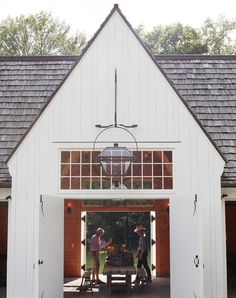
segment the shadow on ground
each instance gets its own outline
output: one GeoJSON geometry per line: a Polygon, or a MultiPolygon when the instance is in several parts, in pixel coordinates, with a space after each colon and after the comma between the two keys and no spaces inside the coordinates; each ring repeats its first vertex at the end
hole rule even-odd
{"type": "MultiPolygon", "coordinates": [[[[109,294],[107,289],[106,284],[98,285],[93,285],[93,293],[90,291],[83,291],[81,292],[77,289],[81,282],[80,278],[76,279],[66,279],[64,286],[64,298],[71,298],[78,297],[78,295],[83,296],[87,298],[101,297],[120,297],[125,298],[132,297],[152,298],[156,297],[161,298],[170,298],[170,284],[168,278],[158,278],[154,279],[152,283],[142,287],[133,286],[130,294],[128,295],[125,288],[121,288],[117,289],[117,288],[113,290],[112,294],[109,294]]],[[[106,280],[102,277],[103,281],[106,280]]]]}

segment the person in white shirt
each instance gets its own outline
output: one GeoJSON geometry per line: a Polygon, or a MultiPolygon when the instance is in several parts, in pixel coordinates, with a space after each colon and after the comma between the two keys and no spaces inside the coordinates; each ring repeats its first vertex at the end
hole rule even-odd
{"type": "Polygon", "coordinates": [[[100,263],[99,254],[101,249],[109,245],[110,243],[111,242],[106,243],[104,242],[102,243],[101,239],[102,235],[103,237],[104,231],[102,228],[98,228],[96,231],[96,233],[91,237],[90,242],[90,254],[93,260],[93,261],[92,280],[97,284],[101,284],[105,283],[103,282],[99,279],[99,273],[100,263]]]}

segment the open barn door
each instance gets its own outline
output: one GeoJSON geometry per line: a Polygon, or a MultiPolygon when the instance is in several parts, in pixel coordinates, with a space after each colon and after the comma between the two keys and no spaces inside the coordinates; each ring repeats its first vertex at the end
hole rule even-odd
{"type": "Polygon", "coordinates": [[[87,218],[86,212],[81,212],[81,275],[82,275],[86,268],[86,216],[87,218]]]}
{"type": "Polygon", "coordinates": [[[156,213],[155,211],[151,211],[150,214],[150,223],[151,227],[150,232],[150,238],[151,244],[150,242],[151,260],[151,273],[153,277],[156,277],[156,213]]]}
{"type": "Polygon", "coordinates": [[[196,298],[203,298],[204,296],[203,285],[203,278],[204,274],[203,271],[204,267],[203,260],[202,247],[201,222],[200,203],[197,194],[195,194],[193,209],[193,213],[191,219],[190,221],[189,219],[189,230],[193,231],[192,232],[188,237],[189,248],[191,249],[192,253],[192,275],[191,280],[194,281],[193,284],[193,297],[196,298]]]}
{"type": "Polygon", "coordinates": [[[61,298],[63,297],[63,262],[64,240],[64,199],[57,197],[53,197],[49,196],[41,195],[40,199],[39,222],[39,257],[38,261],[39,271],[39,298],[50,298],[54,297],[61,298]]]}

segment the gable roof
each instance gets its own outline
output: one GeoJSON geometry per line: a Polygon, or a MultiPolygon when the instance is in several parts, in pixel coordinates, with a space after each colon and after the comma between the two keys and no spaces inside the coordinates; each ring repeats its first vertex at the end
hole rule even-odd
{"type": "MultiPolygon", "coordinates": [[[[10,182],[10,177],[6,166],[3,162],[9,159],[18,147],[21,142],[25,137],[62,85],[64,81],[69,75],[91,45],[115,11],[117,11],[153,61],[169,82],[173,89],[178,95],[204,132],[220,154],[224,158],[220,150],[214,142],[211,134],[206,131],[201,120],[195,114],[190,107],[191,106],[184,93],[179,92],[177,83],[173,81],[173,77],[170,70],[168,73],[167,69],[171,69],[166,62],[169,61],[162,56],[162,60],[157,57],[157,61],[149,52],[119,9],[116,4],[111,12],[90,41],[79,57],[14,57],[0,58],[0,81],[2,80],[1,73],[1,65],[4,69],[5,66],[1,64],[2,60],[10,64],[18,61],[18,70],[9,67],[9,76],[8,83],[3,79],[5,85],[3,88],[8,92],[8,96],[2,96],[0,84],[0,103],[7,106],[5,113],[8,114],[8,107],[10,110],[8,124],[4,126],[5,118],[5,114],[0,111],[0,126],[6,129],[3,134],[0,131],[0,186],[9,186],[10,182]],[[28,68],[32,70],[32,73],[28,72],[28,77],[22,78],[24,82],[20,83],[21,67],[22,66],[24,77],[24,63],[29,63],[33,64],[28,68]],[[17,105],[12,107],[8,106],[8,99],[16,96],[22,106],[19,113],[17,105]],[[47,70],[51,76],[51,80],[55,82],[47,85],[47,70]],[[45,69],[41,71],[40,67],[36,67],[40,61],[45,63],[45,69]],[[64,66],[63,70],[59,67],[60,63],[54,63],[57,61],[63,61],[64,66]],[[28,116],[28,117],[20,122],[18,116],[28,116]],[[28,85],[32,86],[32,90],[24,89],[28,85]],[[29,83],[30,78],[35,79],[29,83]],[[11,80],[17,80],[13,84],[11,80]],[[31,104],[38,104],[37,107],[31,104]],[[50,66],[46,66],[48,62],[50,66]],[[16,114],[13,113],[16,109],[16,114]]],[[[227,178],[232,177],[232,171],[227,178]]],[[[233,178],[234,183],[236,187],[236,179],[233,178]]]]}
{"type": "Polygon", "coordinates": [[[220,150],[226,156],[227,161],[222,178],[222,186],[228,187],[232,186],[236,187],[236,56],[214,56],[192,55],[160,55],[155,57],[158,63],[165,72],[178,91],[191,108],[206,130],[214,140],[220,150]]]}
{"type": "MultiPolygon", "coordinates": [[[[113,8],[102,24],[83,50],[81,55],[79,56],[77,61],[73,67],[67,75],[64,80],[67,78],[79,62],[96,39],[105,26],[108,22],[114,13],[117,12],[126,24],[127,26],[136,38],[139,43],[165,78],[167,80],[174,91],[178,96],[186,107],[199,126],[205,134],[216,150],[226,163],[226,159],[215,143],[211,136],[207,132],[202,124],[198,119],[190,107],[182,97],[171,81],[156,61],[155,58],[148,49],[135,31],[130,24],[119,8],[118,4],[114,4],[113,8]]],[[[21,141],[20,141],[12,151],[9,157],[7,158],[6,163],[8,162],[18,148],[38,119],[49,104],[56,94],[60,89],[64,82],[63,80],[56,89],[51,95],[49,99],[45,104],[42,110],[37,116],[29,128],[22,137],[21,141]]]]}

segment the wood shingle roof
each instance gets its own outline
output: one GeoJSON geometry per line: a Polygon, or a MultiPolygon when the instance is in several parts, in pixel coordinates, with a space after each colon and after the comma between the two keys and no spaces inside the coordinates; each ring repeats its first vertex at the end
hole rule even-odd
{"type": "MultiPolygon", "coordinates": [[[[236,187],[236,56],[200,56],[162,55],[156,57],[157,63],[171,81],[179,93],[189,106],[211,137],[215,142],[228,161],[222,179],[222,186],[236,187]]],[[[5,161],[42,109],[51,96],[64,79],[79,58],[74,56],[68,57],[16,57],[0,58],[0,187],[10,187],[11,179],[5,161]]]]}
{"type": "Polygon", "coordinates": [[[227,162],[222,179],[222,187],[236,187],[236,56],[209,56],[197,55],[193,56],[189,55],[158,55],[155,59],[181,95],[201,122],[227,160],[227,162]]]}
{"type": "Polygon", "coordinates": [[[52,57],[0,57],[0,187],[9,187],[11,183],[11,179],[5,162],[11,152],[19,142],[22,137],[47,101],[50,96],[62,81],[78,57],[52,57]]]}

